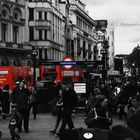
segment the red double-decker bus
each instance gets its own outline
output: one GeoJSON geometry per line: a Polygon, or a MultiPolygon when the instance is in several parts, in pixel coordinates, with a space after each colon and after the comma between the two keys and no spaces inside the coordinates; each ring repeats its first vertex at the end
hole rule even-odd
{"type": "Polygon", "coordinates": [[[21,80],[22,79],[26,81],[27,86],[32,86],[33,82],[32,69],[31,67],[27,66],[17,67],[19,66],[0,66],[0,88],[2,88],[6,85],[8,84],[9,85],[11,90],[13,90],[13,89],[15,86],[17,80],[21,80]]]}
{"type": "Polygon", "coordinates": [[[61,83],[64,82],[62,83],[69,82],[79,82],[81,80],[82,76],[82,70],[76,70],[73,68],[69,70],[64,69],[61,65],[57,65],[53,64],[55,65],[51,64],[53,65],[41,65],[41,80],[53,81],[55,82],[60,81],[61,83]]]}

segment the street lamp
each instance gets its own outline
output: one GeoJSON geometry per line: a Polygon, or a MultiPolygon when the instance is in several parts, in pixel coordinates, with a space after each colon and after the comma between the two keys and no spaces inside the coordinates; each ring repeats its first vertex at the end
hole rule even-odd
{"type": "Polygon", "coordinates": [[[132,76],[134,79],[136,75],[135,64],[136,63],[132,63],[132,76]]]}
{"type": "Polygon", "coordinates": [[[32,53],[33,63],[33,85],[35,85],[36,81],[36,57],[38,54],[37,50],[34,49],[32,53]]]}
{"type": "Polygon", "coordinates": [[[100,50],[100,52],[102,55],[102,66],[103,64],[102,75],[103,81],[105,82],[107,76],[106,63],[106,59],[107,49],[103,48],[100,50]]]}
{"type": "Polygon", "coordinates": [[[138,53],[137,51],[138,54],[138,58],[136,59],[138,59],[137,64],[138,72],[137,70],[138,80],[140,77],[140,47],[138,43],[137,48],[138,53]]]}

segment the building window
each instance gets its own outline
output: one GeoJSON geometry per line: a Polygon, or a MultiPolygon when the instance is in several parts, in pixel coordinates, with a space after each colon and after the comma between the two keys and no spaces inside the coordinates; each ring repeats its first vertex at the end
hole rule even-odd
{"type": "Polygon", "coordinates": [[[39,20],[42,20],[42,12],[40,10],[38,14],[39,14],[39,20]]]}
{"type": "Polygon", "coordinates": [[[18,42],[18,26],[14,26],[13,29],[13,42],[16,43],[18,42]]]}
{"type": "Polygon", "coordinates": [[[7,24],[2,23],[1,27],[1,31],[2,41],[7,41],[7,24]]]}
{"type": "Polygon", "coordinates": [[[84,40],[83,43],[83,59],[86,58],[86,45],[84,40]]]}
{"type": "Polygon", "coordinates": [[[9,61],[8,56],[7,58],[6,56],[2,58],[2,62],[1,65],[4,66],[8,66],[10,64],[9,61]]]}
{"type": "Polygon", "coordinates": [[[47,54],[47,48],[45,48],[45,60],[47,60],[48,59],[47,54]]]}
{"type": "Polygon", "coordinates": [[[44,36],[45,40],[49,39],[47,37],[47,30],[44,31],[44,36]]]}
{"type": "Polygon", "coordinates": [[[34,20],[34,8],[29,8],[29,20],[32,21],[34,20]]]}
{"type": "Polygon", "coordinates": [[[47,20],[47,12],[45,11],[44,15],[44,19],[47,20]]]}
{"type": "Polygon", "coordinates": [[[31,61],[29,59],[27,62],[27,66],[30,66],[31,68],[31,61]]]}
{"type": "Polygon", "coordinates": [[[7,10],[5,9],[3,9],[1,13],[2,13],[2,17],[7,18],[8,14],[7,10]]]}
{"type": "Polygon", "coordinates": [[[15,10],[13,14],[14,20],[17,20],[15,21],[19,20],[20,16],[19,12],[16,10],[15,10]]]}
{"type": "Polygon", "coordinates": [[[17,58],[15,58],[13,62],[13,65],[16,66],[20,66],[20,60],[17,58]]]}
{"type": "Polygon", "coordinates": [[[81,30],[82,28],[82,21],[78,16],[77,18],[77,25],[81,30]]]}
{"type": "Polygon", "coordinates": [[[29,27],[29,40],[34,40],[34,28],[33,27],[29,27]]]}
{"type": "Polygon", "coordinates": [[[39,40],[42,40],[42,30],[39,30],[39,40]]]}
{"type": "Polygon", "coordinates": [[[41,61],[42,57],[42,48],[39,48],[39,58],[41,61]]]}

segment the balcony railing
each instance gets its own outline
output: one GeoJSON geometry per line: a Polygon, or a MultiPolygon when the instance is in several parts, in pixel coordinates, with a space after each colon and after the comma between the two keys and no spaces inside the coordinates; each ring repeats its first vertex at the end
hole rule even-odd
{"type": "Polygon", "coordinates": [[[12,49],[16,50],[20,49],[27,50],[31,50],[32,49],[30,45],[28,45],[21,43],[5,42],[0,41],[0,47],[6,49],[12,49]]]}
{"type": "Polygon", "coordinates": [[[36,20],[35,22],[35,26],[37,29],[44,28],[42,29],[47,28],[45,29],[51,28],[51,21],[47,20],[36,20]]]}

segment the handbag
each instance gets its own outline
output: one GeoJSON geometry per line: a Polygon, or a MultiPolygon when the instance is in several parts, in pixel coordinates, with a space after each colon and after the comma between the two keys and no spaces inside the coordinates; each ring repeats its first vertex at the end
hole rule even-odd
{"type": "Polygon", "coordinates": [[[52,113],[51,111],[52,115],[54,115],[54,116],[59,114],[60,113],[60,109],[56,104],[52,109],[52,113]]]}

